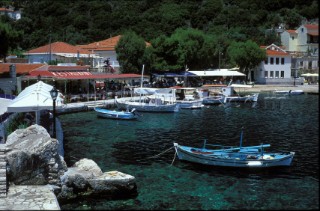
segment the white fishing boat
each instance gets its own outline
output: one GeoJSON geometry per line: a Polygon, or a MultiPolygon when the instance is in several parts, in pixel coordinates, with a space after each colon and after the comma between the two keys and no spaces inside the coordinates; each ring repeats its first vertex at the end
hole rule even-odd
{"type": "Polygon", "coordinates": [[[236,84],[232,84],[222,88],[222,93],[225,97],[224,98],[224,103],[229,102],[245,102],[243,103],[250,102],[257,102],[258,100],[259,93],[245,94],[239,94],[246,89],[254,87],[251,85],[236,84]],[[238,91],[234,90],[237,89],[238,91]]]}
{"type": "Polygon", "coordinates": [[[175,100],[175,94],[173,90],[169,88],[162,89],[152,88],[143,88],[134,88],[134,92],[136,96],[129,99],[120,98],[120,99],[116,98],[115,101],[116,104],[119,109],[128,109],[130,110],[134,108],[138,111],[143,112],[179,112],[179,106],[175,100]]]}
{"type": "Polygon", "coordinates": [[[202,88],[204,95],[203,93],[203,98],[202,103],[205,105],[214,105],[223,104],[224,102],[225,96],[222,92],[221,89],[224,87],[226,87],[226,85],[218,84],[211,84],[207,85],[203,85],[202,88]]]}
{"type": "Polygon", "coordinates": [[[186,87],[174,86],[176,87],[171,87],[176,93],[175,92],[176,97],[176,101],[180,108],[183,109],[199,109],[203,107],[204,105],[202,104],[203,98],[202,92],[196,88],[190,87],[186,87]]]}

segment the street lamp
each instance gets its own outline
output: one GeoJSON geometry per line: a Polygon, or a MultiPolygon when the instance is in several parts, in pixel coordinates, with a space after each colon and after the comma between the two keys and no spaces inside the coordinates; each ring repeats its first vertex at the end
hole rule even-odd
{"type": "Polygon", "coordinates": [[[58,91],[54,85],[52,89],[50,92],[51,98],[52,96],[53,104],[53,138],[56,138],[56,117],[55,119],[56,113],[55,109],[56,105],[56,100],[58,95],[58,91]]]}

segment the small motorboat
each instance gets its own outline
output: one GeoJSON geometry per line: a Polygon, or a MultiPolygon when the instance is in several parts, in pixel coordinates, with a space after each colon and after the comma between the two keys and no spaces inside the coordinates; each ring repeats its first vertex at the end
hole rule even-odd
{"type": "Polygon", "coordinates": [[[138,118],[139,115],[136,112],[135,108],[134,108],[130,111],[122,111],[110,110],[102,108],[95,108],[93,109],[97,112],[97,116],[100,117],[114,119],[130,120],[134,120],[138,118]]]}

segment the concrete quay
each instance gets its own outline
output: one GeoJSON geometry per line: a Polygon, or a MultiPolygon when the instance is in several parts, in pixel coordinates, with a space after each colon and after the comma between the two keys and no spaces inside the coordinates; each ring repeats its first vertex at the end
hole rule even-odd
{"type": "Polygon", "coordinates": [[[0,210],[61,210],[58,202],[56,197],[51,188],[50,185],[37,186],[27,185],[20,186],[10,185],[6,198],[0,198],[0,210]]]}

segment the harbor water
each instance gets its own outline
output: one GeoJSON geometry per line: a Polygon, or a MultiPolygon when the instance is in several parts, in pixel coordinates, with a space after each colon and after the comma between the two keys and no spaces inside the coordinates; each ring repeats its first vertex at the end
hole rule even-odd
{"type": "Polygon", "coordinates": [[[137,197],[114,199],[82,199],[60,205],[62,210],[72,209],[83,210],[122,210],[126,209],[143,210],[178,210],[182,209],[193,210],[257,209],[261,210],[276,209],[304,210],[319,209],[319,95],[303,95],[272,98],[266,93],[261,93],[257,103],[234,103],[217,106],[206,106],[201,109],[193,110],[182,110],[176,113],[143,113],[138,121],[115,120],[98,118],[94,111],[67,114],[59,116],[64,132],[65,159],[69,167],[82,158],[88,158],[93,160],[99,165],[103,172],[115,170],[134,176],[136,180],[138,193],[137,197]],[[176,157],[173,147],[174,142],[184,145],[199,147],[203,145],[204,140],[211,144],[219,144],[231,146],[239,146],[241,127],[243,127],[243,139],[242,146],[250,145],[271,144],[265,151],[295,151],[295,155],[292,166],[267,169],[245,169],[208,166],[181,161],[176,157]]]}

